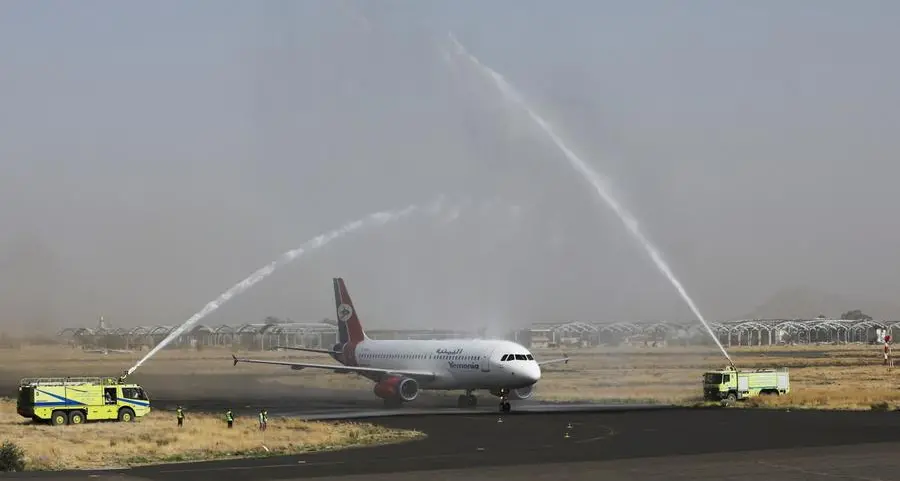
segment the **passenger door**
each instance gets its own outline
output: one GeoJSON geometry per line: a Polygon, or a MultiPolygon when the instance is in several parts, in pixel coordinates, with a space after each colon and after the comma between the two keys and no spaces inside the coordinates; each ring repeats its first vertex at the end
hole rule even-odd
{"type": "Polygon", "coordinates": [[[480,371],[484,373],[490,372],[491,368],[491,357],[494,351],[491,351],[483,355],[482,355],[480,363],[480,371]]]}

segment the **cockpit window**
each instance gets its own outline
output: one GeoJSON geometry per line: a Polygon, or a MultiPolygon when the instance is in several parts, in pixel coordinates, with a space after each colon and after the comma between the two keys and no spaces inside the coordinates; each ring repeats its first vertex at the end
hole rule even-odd
{"type": "Polygon", "coordinates": [[[527,360],[534,360],[533,356],[531,354],[527,354],[526,356],[527,360]]]}
{"type": "Polygon", "coordinates": [[[527,360],[526,356],[521,354],[516,354],[515,357],[516,360],[527,360]]]}
{"type": "Polygon", "coordinates": [[[507,361],[508,354],[504,354],[501,359],[501,362],[506,361],[507,361]]]}

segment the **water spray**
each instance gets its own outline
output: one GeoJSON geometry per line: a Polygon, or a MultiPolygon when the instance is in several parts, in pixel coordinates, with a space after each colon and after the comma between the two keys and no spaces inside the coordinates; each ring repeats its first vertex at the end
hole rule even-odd
{"type": "Polygon", "coordinates": [[[550,124],[537,113],[531,107],[510,83],[500,74],[483,63],[467,51],[450,31],[449,37],[454,47],[455,53],[466,58],[492,79],[505,98],[521,107],[528,115],[550,138],[561,151],[574,169],[593,186],[596,192],[615,213],[633,236],[647,252],[658,269],[665,275],[694,314],[699,319],[730,364],[734,368],[733,361],[686,291],[663,258],[660,252],[642,233],[634,216],[624,208],[611,193],[609,187],[609,180],[596,171],[569,148],[555,132],[550,124]]]}
{"type": "Polygon", "coordinates": [[[246,278],[224,292],[191,317],[158,344],[132,367],[125,372],[119,381],[124,381],[125,377],[132,374],[150,358],[199,321],[217,309],[227,301],[249,289],[273,273],[279,268],[290,263],[305,253],[323,246],[340,237],[367,227],[382,225],[399,220],[419,211],[423,211],[429,215],[435,215],[443,209],[444,198],[440,195],[436,200],[424,207],[412,205],[403,209],[382,211],[371,214],[364,218],[350,222],[335,230],[318,236],[308,241],[300,247],[286,252],[274,261],[256,271],[246,278]]]}

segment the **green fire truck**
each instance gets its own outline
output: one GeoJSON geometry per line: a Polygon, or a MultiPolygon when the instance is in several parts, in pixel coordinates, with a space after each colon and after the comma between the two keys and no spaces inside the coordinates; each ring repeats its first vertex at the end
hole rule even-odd
{"type": "Polygon", "coordinates": [[[17,403],[17,413],[36,422],[48,422],[53,425],[80,424],[90,421],[111,420],[130,422],[149,413],[151,409],[149,399],[142,386],[132,383],[125,383],[123,378],[83,377],[69,377],[65,378],[27,378],[20,381],[17,403]]]}
{"type": "Polygon", "coordinates": [[[787,369],[773,369],[737,370],[731,366],[727,366],[724,370],[708,371],[702,375],[704,400],[711,401],[724,401],[729,403],[739,400],[764,395],[782,395],[790,392],[789,374],[787,369]]]}

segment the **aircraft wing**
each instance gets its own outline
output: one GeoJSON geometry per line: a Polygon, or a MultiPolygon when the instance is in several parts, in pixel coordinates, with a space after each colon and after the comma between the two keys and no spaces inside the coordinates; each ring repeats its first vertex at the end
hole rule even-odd
{"type": "Polygon", "coordinates": [[[305,348],[301,347],[277,346],[276,349],[284,349],[301,351],[308,352],[327,354],[340,354],[340,351],[328,349],[305,348]]]}
{"type": "Polygon", "coordinates": [[[355,366],[347,366],[336,364],[323,364],[291,362],[287,361],[261,360],[238,358],[232,354],[235,366],[238,362],[290,366],[293,370],[307,369],[305,368],[330,370],[340,373],[355,373],[364,375],[389,376],[402,376],[412,378],[418,380],[430,381],[436,378],[435,373],[426,371],[397,370],[355,366]]]}
{"type": "Polygon", "coordinates": [[[538,361],[537,364],[540,366],[562,362],[567,364],[569,360],[569,358],[566,353],[564,358],[554,359],[542,361],[538,361]]]}

